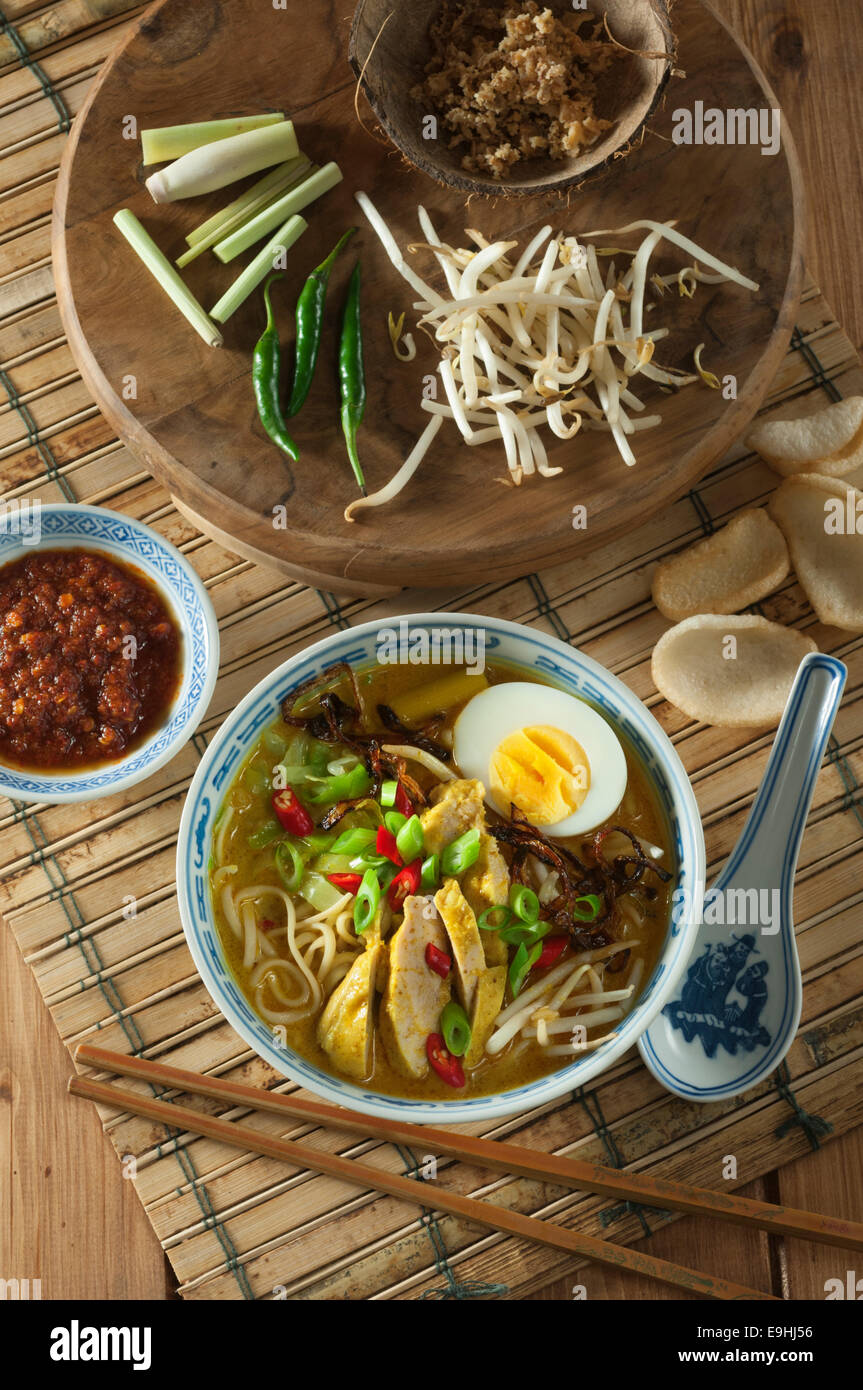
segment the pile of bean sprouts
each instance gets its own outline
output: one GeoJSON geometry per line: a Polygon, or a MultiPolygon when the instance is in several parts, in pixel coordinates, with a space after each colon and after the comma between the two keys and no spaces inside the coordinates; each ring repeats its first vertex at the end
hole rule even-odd
{"type": "Polygon", "coordinates": [[[533,474],[551,478],[563,470],[550,464],[541,430],[568,441],[584,428],[609,431],[625,465],[635,465],[631,436],[661,423],[661,414],[643,414],[646,406],[632,387],[637,376],[673,389],[708,377],[696,356],[696,373],[662,367],[653,360],[655,345],[670,333],[664,325],[645,327],[645,293],[649,283],[660,293],[675,281],[681,294],[691,297],[696,283],[732,282],[754,292],[759,286],[679,233],[673,224],[639,219],[620,229],[581,233],[582,238],[621,238],[638,230],[647,233],[634,251],[605,251],[544,226],[519,255],[515,240],[488,241],[479,231],[466,230],[474,249],[457,249],[442,242],[425,208],[417,209],[424,242],[408,249],[432,251],[446,279],[447,293],[437,292],[409,266],[382,216],[364,192],[355,196],[395,267],[420,298],[412,305],[442,353],[438,368],[445,399],[420,401],[431,419],[404,464],[382,490],[351,502],[344,515],[350,521],[361,508],[384,505],[398,495],[419,467],[445,420],[453,421],[469,447],[500,440],[505,453],[509,481],[516,486],[533,474]],[[663,239],[694,258],[677,276],[650,275],[650,259],[663,239]],[[619,275],[615,255],[629,257],[629,267],[619,275]],[[612,256],[604,275],[599,257],[612,256]]]}

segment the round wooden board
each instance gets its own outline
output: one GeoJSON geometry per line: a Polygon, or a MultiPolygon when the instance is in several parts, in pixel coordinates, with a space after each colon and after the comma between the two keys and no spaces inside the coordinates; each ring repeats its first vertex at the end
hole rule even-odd
{"type": "MultiPolygon", "coordinates": [[[[787,129],[774,157],[751,145],[676,145],[670,141],[673,111],[703,102],[706,107],[757,109],[778,105],[759,69],[713,12],[697,0],[677,0],[673,13],[684,77],[676,77],[641,149],[565,202],[464,199],[412,170],[357,125],[347,50],[350,8],[333,0],[290,0],[279,10],[268,0],[158,0],[104,68],[73,128],[62,166],[54,212],[53,251],[59,302],[68,338],[85,381],[117,433],[206,530],[235,539],[236,549],[301,580],[347,592],[500,581],[585,552],[624,529],[643,524],[696,482],[742,432],[763,399],[789,342],[802,282],[802,190],[796,157],[787,129]],[[645,218],[677,220],[683,232],[760,283],[757,295],[731,285],[700,286],[693,302],[671,293],[647,319],[672,328],[656,357],[671,366],[691,367],[691,350],[703,340],[707,367],[738,380],[735,401],[698,384],[671,396],[639,387],[649,409],[663,413],[660,427],[636,436],[637,467],[626,469],[607,434],[592,432],[549,448],[550,459],[565,469],[557,479],[530,478],[518,490],[502,484],[505,467],[497,447],[466,448],[454,426],[445,425],[419,473],[395,502],[345,523],[342,510],[356,493],[339,428],[333,322],[354,257],[346,254],[332,278],[327,332],[316,382],[295,430],[302,457],[291,471],[260,430],[250,389],[250,353],[263,324],[258,294],[229,321],[222,350],[210,350],[187,325],[121,239],[110,219],[119,207],[132,207],[169,256],[181,254],[185,233],[234,196],[232,191],[156,208],[145,189],[139,141],[124,138],[124,118],[134,115],[139,129],[263,110],[285,109],[295,121],[302,149],[318,162],[337,159],[346,180],[307,213],[310,227],[293,252],[287,281],[276,290],[284,343],[290,348],[293,301],[306,275],[349,224],[361,227],[353,249],[362,256],[369,401],[360,443],[370,490],[380,487],[400,465],[428,419],[419,406],[423,376],[434,373],[438,355],[420,331],[417,361],[401,365],[392,354],[386,328],[387,311],[410,310],[414,294],[397,275],[352,198],[359,187],[370,193],[403,247],[419,239],[416,204],[426,205],[444,239],[463,245],[465,225],[524,238],[547,219],[570,234],[645,218]],[[273,527],[273,507],[286,503],[287,529],[273,527]],[[572,511],[587,506],[587,529],[573,529],[572,511]]],[[[206,254],[185,272],[190,287],[209,308],[240,270],[206,254]]],[[[657,268],[676,271],[683,255],[667,247],[657,268]]],[[[432,277],[431,257],[418,253],[417,269],[432,277]]]]}

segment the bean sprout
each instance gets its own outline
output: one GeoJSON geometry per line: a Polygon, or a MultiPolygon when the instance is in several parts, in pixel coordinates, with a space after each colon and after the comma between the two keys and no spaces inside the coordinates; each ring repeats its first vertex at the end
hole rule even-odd
{"type": "Polygon", "coordinates": [[[453,421],[467,445],[501,442],[510,483],[517,486],[534,474],[551,478],[563,470],[550,464],[541,430],[570,441],[584,429],[609,430],[622,460],[630,467],[637,463],[629,437],[662,423],[660,413],[630,418],[645,407],[630,385],[636,376],[673,388],[709,379],[697,360],[694,374],[654,363],[654,345],[668,335],[668,327],[645,330],[645,294],[648,283],[661,290],[674,282],[689,297],[699,283],[730,282],[755,293],[758,285],[678,232],[673,224],[640,219],[619,230],[585,233],[582,239],[645,232],[637,248],[611,251],[612,256],[630,255],[629,268],[620,276],[613,259],[602,276],[596,248],[543,226],[513,262],[518,243],[501,239],[491,243],[476,229],[465,232],[474,249],[453,248],[442,241],[425,207],[418,208],[419,224],[425,241],[407,249],[431,251],[446,280],[446,299],[410,268],[384,219],[364,192],[355,197],[395,267],[421,298],[414,304],[420,323],[440,348],[439,372],[445,400],[422,399],[419,406],[432,417],[407,460],[383,489],[348,506],[345,515],[350,521],[361,508],[384,505],[400,493],[422,462],[444,420],[453,421]],[[650,273],[651,257],[663,241],[692,256],[694,262],[669,277],[650,273]]]}

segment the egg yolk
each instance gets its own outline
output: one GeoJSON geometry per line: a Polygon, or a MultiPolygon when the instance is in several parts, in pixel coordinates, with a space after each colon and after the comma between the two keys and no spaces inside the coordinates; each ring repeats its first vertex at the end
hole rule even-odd
{"type": "Polygon", "coordinates": [[[591,776],[589,761],[581,745],[567,732],[548,726],[538,726],[520,730],[507,736],[495,749],[490,762],[490,790],[501,805],[508,806],[513,802],[536,826],[551,825],[564,819],[580,808],[590,788],[591,776]]]}

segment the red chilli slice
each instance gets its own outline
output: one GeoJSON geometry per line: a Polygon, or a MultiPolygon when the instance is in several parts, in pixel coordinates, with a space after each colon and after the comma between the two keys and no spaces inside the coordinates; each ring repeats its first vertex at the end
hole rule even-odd
{"type": "Polygon", "coordinates": [[[425,960],[430,969],[443,979],[447,979],[452,967],[452,958],[429,941],[425,950],[425,960]]]}
{"type": "Polygon", "coordinates": [[[458,1089],[464,1088],[466,1083],[463,1066],[460,1060],[449,1052],[445,1045],[443,1038],[440,1034],[432,1034],[427,1037],[426,1044],[427,1057],[431,1066],[440,1079],[453,1088],[458,1089]]]}
{"type": "Polygon", "coordinates": [[[290,786],[284,789],[274,792],[272,799],[273,810],[283,828],[295,836],[301,838],[311,833],[314,829],[314,823],[311,815],[290,786]]]}
{"type": "Polygon", "coordinates": [[[404,862],[398,850],[395,835],[390,832],[384,824],[378,825],[376,840],[376,851],[379,855],[383,855],[396,865],[401,866],[404,862]]]}
{"type": "Polygon", "coordinates": [[[531,969],[543,969],[555,963],[562,954],[567,944],[568,937],[562,936],[549,936],[543,943],[541,953],[531,969]]]}
{"type": "Polygon", "coordinates": [[[395,911],[401,910],[406,899],[418,893],[421,882],[422,860],[418,858],[403,868],[393,879],[388,890],[388,900],[391,908],[395,911]]]}
{"type": "Polygon", "coordinates": [[[331,873],[326,875],[327,880],[335,887],[341,891],[356,896],[361,885],[363,876],[358,873],[346,873],[331,873]]]}

